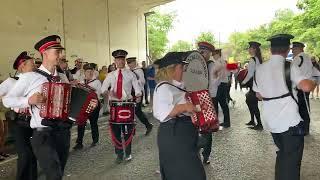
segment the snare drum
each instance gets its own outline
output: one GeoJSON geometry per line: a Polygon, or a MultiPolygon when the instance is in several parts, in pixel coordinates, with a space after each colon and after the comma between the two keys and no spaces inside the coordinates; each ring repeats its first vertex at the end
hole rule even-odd
{"type": "Polygon", "coordinates": [[[127,102],[119,101],[111,101],[110,104],[110,123],[115,124],[132,124],[134,123],[135,111],[135,103],[126,101],[127,102]]]}

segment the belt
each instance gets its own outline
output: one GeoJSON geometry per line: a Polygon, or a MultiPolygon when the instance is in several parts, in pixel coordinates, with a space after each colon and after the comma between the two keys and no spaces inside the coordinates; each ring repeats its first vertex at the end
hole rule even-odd
{"type": "Polygon", "coordinates": [[[39,132],[48,131],[52,130],[52,128],[50,127],[39,127],[37,128],[32,129],[39,132]]]}
{"type": "Polygon", "coordinates": [[[273,100],[280,99],[291,96],[291,94],[289,93],[276,97],[268,98],[261,98],[265,101],[268,101],[273,100]]]}
{"type": "Polygon", "coordinates": [[[190,116],[182,115],[183,116],[178,116],[169,120],[165,122],[162,123],[167,124],[174,124],[178,122],[185,122],[190,121],[191,122],[192,121],[190,116]]]}

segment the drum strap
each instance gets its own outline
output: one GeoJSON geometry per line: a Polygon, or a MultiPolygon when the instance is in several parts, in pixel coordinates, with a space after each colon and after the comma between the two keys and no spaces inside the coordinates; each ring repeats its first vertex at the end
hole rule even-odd
{"type": "Polygon", "coordinates": [[[303,64],[304,60],[303,56],[299,56],[301,60],[300,64],[297,66],[301,67],[303,64]]]}
{"type": "Polygon", "coordinates": [[[166,81],[162,82],[157,86],[158,87],[154,90],[157,91],[157,89],[161,86],[165,84],[167,84],[176,88],[184,92],[186,92],[188,91],[184,89],[174,85],[166,81]]]}

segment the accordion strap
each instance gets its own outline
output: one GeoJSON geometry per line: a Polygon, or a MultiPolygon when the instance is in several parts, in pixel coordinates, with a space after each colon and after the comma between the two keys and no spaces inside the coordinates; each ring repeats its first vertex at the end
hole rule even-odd
{"type": "Polygon", "coordinates": [[[51,80],[52,76],[44,71],[43,71],[39,69],[38,69],[36,70],[35,71],[35,72],[46,77],[49,82],[52,82],[52,78],[51,80]]]}
{"type": "Polygon", "coordinates": [[[157,89],[161,86],[165,84],[167,84],[176,88],[184,92],[187,92],[187,90],[174,85],[166,81],[165,81],[163,82],[162,82],[157,86],[156,90],[157,92],[157,89]]]}

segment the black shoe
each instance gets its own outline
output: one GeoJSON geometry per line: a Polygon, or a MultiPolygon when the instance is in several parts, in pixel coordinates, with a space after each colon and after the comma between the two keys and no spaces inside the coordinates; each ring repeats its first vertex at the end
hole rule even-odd
{"type": "Polygon", "coordinates": [[[116,164],[119,164],[123,162],[123,157],[119,156],[118,155],[115,161],[116,164]]]}
{"type": "Polygon", "coordinates": [[[254,122],[255,121],[251,121],[247,123],[246,124],[246,125],[251,126],[256,126],[254,122]]]}
{"type": "Polygon", "coordinates": [[[79,150],[83,149],[83,145],[81,144],[77,144],[72,148],[75,150],[79,150]]]}
{"type": "Polygon", "coordinates": [[[230,128],[230,125],[223,125],[224,128],[230,128]]]}
{"type": "Polygon", "coordinates": [[[0,162],[5,160],[5,158],[0,156],[0,162]]]}
{"type": "Polygon", "coordinates": [[[258,125],[252,127],[248,127],[251,129],[256,130],[263,130],[263,126],[258,124],[258,125]]]}
{"type": "Polygon", "coordinates": [[[150,124],[147,128],[145,135],[146,136],[148,136],[151,132],[153,128],[153,124],[150,124]]]}
{"type": "Polygon", "coordinates": [[[92,142],[91,147],[95,147],[98,143],[99,142],[92,142]]]}
{"type": "Polygon", "coordinates": [[[219,126],[224,126],[224,123],[220,123],[219,126]]]}
{"type": "Polygon", "coordinates": [[[209,159],[205,158],[203,161],[204,166],[205,165],[209,165],[210,163],[209,159]]]}
{"type": "Polygon", "coordinates": [[[0,155],[6,158],[7,158],[11,155],[1,152],[3,153],[0,153],[0,155]]]}

